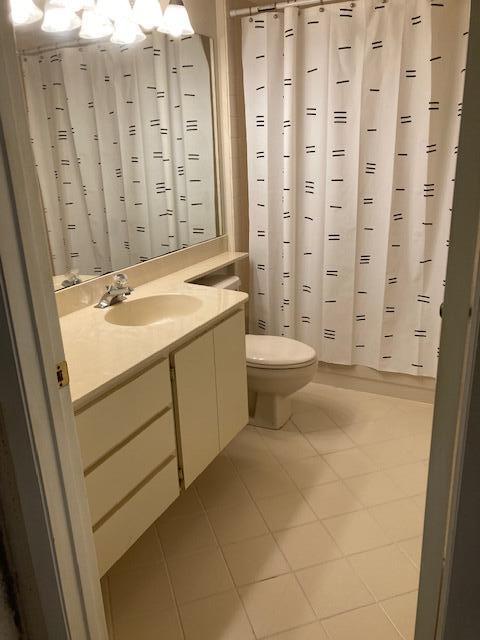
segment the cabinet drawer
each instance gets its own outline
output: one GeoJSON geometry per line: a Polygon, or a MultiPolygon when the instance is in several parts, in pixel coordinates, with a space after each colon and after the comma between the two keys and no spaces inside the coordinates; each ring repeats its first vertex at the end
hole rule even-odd
{"type": "Polygon", "coordinates": [[[137,493],[107,520],[94,530],[94,535],[100,576],[104,575],[114,564],[158,518],[179,495],[177,458],[175,458],[143,486],[139,489],[137,493]]]}
{"type": "Polygon", "coordinates": [[[90,472],[85,478],[92,522],[93,527],[114,508],[119,504],[157,468],[163,464],[170,458],[176,457],[176,449],[175,434],[172,409],[169,409],[164,415],[157,419],[140,433],[90,472]]]}
{"type": "Polygon", "coordinates": [[[83,461],[84,470],[98,461],[164,409],[172,403],[170,375],[168,360],[164,360],[133,380],[116,389],[110,394],[81,411],[76,416],[76,421],[83,461]]]}

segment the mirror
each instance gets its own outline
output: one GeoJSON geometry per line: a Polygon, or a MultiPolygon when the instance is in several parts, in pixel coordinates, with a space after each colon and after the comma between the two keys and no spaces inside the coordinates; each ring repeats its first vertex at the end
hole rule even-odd
{"type": "Polygon", "coordinates": [[[30,131],[51,251],[52,270],[56,289],[124,268],[215,237],[219,234],[218,205],[215,148],[212,53],[212,40],[198,34],[176,39],[154,31],[138,44],[120,45],[107,42],[52,42],[52,35],[41,32],[38,25],[32,25],[28,31],[17,29],[17,43],[22,65],[30,131]]]}

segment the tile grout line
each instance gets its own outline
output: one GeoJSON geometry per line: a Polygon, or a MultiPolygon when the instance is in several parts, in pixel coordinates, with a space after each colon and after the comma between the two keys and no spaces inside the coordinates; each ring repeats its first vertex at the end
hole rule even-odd
{"type": "Polygon", "coordinates": [[[174,589],[166,554],[157,528],[157,523],[160,518],[154,523],[154,530],[156,539],[158,543],[165,568],[169,585],[170,591],[174,601],[177,618],[182,636],[183,640],[185,640],[186,636],[180,612],[180,606],[174,589]]]}
{"type": "Polygon", "coordinates": [[[246,619],[251,629],[253,636],[257,638],[251,621],[246,610],[233,576],[227,561],[221,544],[208,515],[208,513],[194,482],[193,484],[193,488],[205,515],[211,531],[216,541],[224,563],[230,577],[234,590],[246,619]]]}

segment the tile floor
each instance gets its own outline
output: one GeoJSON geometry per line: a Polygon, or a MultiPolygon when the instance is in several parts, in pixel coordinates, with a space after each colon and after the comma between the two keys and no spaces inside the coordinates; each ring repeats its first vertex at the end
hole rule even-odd
{"type": "Polygon", "coordinates": [[[102,584],[112,640],[244,640],[266,638],[281,640],[413,640],[432,412],[431,405],[313,384],[295,395],[293,418],[281,432],[247,427],[107,575],[102,584]]]}

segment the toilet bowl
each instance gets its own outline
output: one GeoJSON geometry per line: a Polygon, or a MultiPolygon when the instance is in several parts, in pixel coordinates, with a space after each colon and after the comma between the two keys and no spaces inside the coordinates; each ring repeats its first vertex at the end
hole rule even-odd
{"type": "Polygon", "coordinates": [[[314,377],[317,367],[317,355],[313,348],[300,342],[287,338],[274,336],[256,335],[246,335],[247,369],[250,423],[256,426],[279,430],[290,418],[292,413],[291,402],[291,395],[310,382],[314,377]]]}

